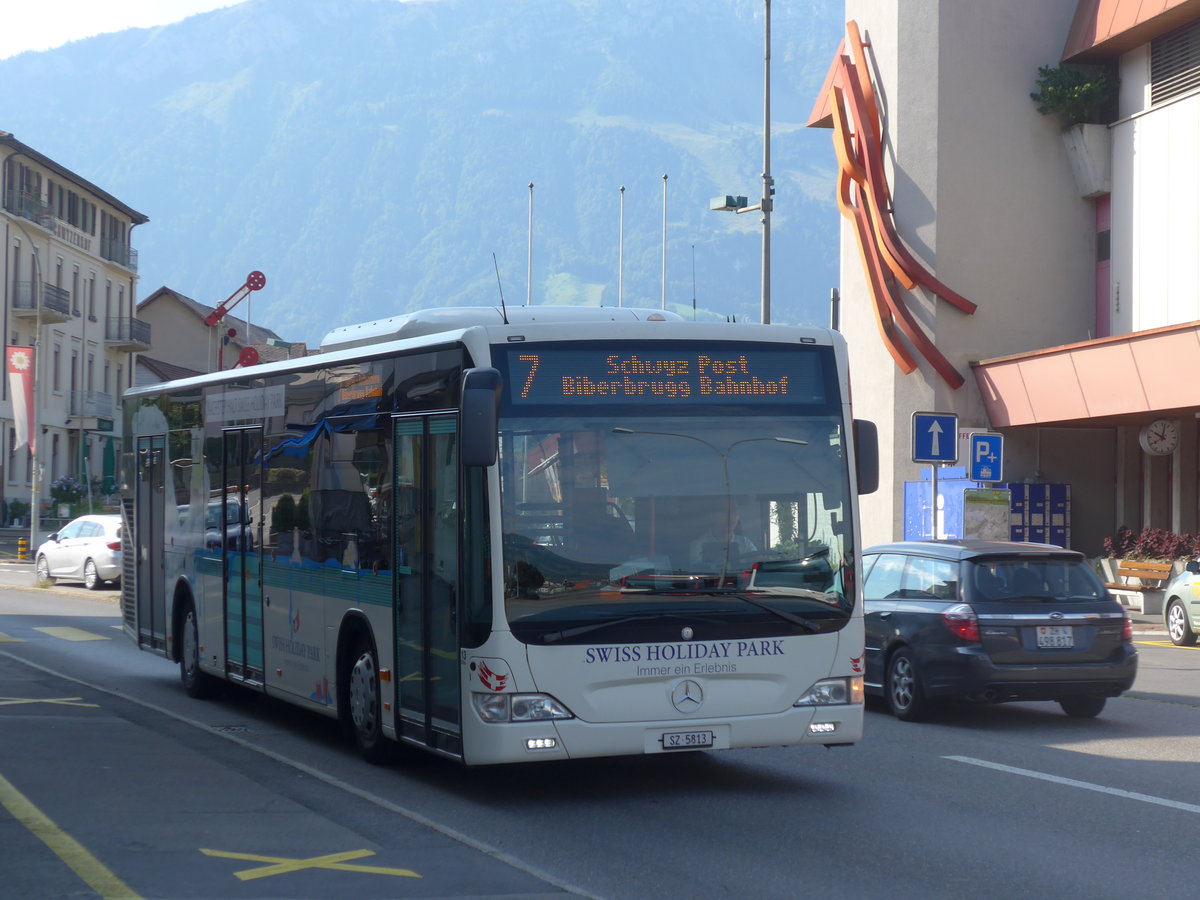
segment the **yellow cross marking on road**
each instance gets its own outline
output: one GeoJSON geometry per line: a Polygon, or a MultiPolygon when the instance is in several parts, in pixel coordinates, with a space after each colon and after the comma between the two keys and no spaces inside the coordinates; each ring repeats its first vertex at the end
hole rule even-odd
{"type": "Polygon", "coordinates": [[[201,848],[203,855],[265,863],[270,864],[233,873],[239,879],[245,881],[313,868],[404,877],[422,878],[418,873],[405,869],[347,864],[347,860],[358,859],[374,855],[374,851],[366,850],[349,851],[304,859],[297,859],[205,849],[201,848]]]}
{"type": "Polygon", "coordinates": [[[0,643],[5,642],[24,642],[23,639],[10,636],[4,633],[0,633],[0,643]]]}
{"type": "Polygon", "coordinates": [[[98,704],[83,702],[80,697],[60,698],[20,698],[0,697],[0,706],[31,704],[37,703],[92,708],[98,708],[98,704]]]}
{"type": "Polygon", "coordinates": [[[69,641],[86,641],[111,640],[110,637],[99,635],[76,628],[67,626],[60,627],[39,627],[34,629],[50,636],[69,641]]]}

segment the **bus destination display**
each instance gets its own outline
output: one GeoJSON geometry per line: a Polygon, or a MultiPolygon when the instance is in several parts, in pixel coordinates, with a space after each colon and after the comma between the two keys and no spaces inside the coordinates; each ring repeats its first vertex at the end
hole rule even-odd
{"type": "Polygon", "coordinates": [[[678,346],[642,348],[621,352],[609,347],[599,350],[576,347],[569,349],[532,345],[507,349],[508,393],[512,404],[696,403],[807,404],[824,402],[821,354],[816,348],[800,350],[778,348],[723,350],[716,344],[693,349],[678,346]]]}

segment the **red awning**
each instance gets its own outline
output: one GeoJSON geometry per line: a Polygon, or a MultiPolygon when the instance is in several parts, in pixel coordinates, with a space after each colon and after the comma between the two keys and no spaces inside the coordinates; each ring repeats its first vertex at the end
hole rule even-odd
{"type": "Polygon", "coordinates": [[[1200,321],[976,362],[972,367],[992,428],[1041,424],[1110,425],[1146,419],[1147,414],[1182,413],[1200,409],[1200,321]]]}

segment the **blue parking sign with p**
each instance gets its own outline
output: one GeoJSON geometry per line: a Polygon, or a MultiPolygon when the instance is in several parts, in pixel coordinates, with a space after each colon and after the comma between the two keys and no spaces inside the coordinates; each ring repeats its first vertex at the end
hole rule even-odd
{"type": "Polygon", "coordinates": [[[969,480],[984,482],[997,482],[1003,480],[1003,436],[999,434],[982,433],[970,435],[969,480]]]}

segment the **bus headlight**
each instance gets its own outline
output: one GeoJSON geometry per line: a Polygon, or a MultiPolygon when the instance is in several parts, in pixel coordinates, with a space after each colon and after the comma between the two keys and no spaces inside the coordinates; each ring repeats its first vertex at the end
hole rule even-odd
{"type": "Polygon", "coordinates": [[[807,707],[837,705],[860,704],[864,702],[864,686],[862,676],[853,676],[824,679],[813,684],[793,705],[797,707],[807,707]]]}
{"type": "Polygon", "coordinates": [[[573,718],[573,714],[554,698],[545,694],[494,694],[472,693],[472,702],[481,719],[490,723],[543,721],[547,720],[573,718]]]}

